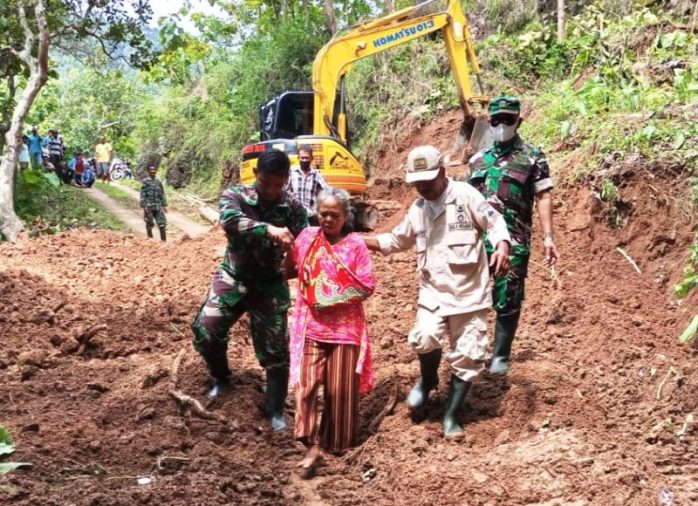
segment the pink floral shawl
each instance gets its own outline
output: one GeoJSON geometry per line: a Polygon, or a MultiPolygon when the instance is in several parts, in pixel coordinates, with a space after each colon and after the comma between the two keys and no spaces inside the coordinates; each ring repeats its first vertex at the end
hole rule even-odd
{"type": "MultiPolygon", "coordinates": [[[[303,289],[299,288],[290,326],[290,384],[295,385],[299,380],[305,338],[321,342],[358,345],[360,349],[356,372],[360,375],[360,391],[363,395],[372,389],[374,380],[371,351],[367,325],[362,303],[356,302],[320,309],[311,309],[302,296],[303,289]]],[[[332,246],[332,252],[356,277],[367,289],[369,294],[374,291],[375,281],[370,253],[359,235],[352,233],[338,243],[332,246]]],[[[310,248],[317,234],[322,232],[318,227],[307,227],[297,238],[294,245],[294,259],[299,267],[303,265],[310,248]]]]}

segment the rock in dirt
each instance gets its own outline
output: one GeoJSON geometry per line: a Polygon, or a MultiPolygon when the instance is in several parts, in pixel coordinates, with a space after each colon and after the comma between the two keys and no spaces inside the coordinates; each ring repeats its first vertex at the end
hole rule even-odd
{"type": "Polygon", "coordinates": [[[78,343],[72,340],[67,340],[61,344],[59,350],[64,355],[68,355],[77,352],[79,345],[78,343]]]}
{"type": "Polygon", "coordinates": [[[145,407],[141,409],[140,408],[136,416],[136,421],[149,420],[154,418],[156,412],[154,408],[150,407],[145,407]]]}
{"type": "Polygon", "coordinates": [[[142,390],[153,386],[162,379],[168,376],[168,370],[160,368],[154,371],[149,372],[143,380],[141,386],[142,390]]]}
{"type": "Polygon", "coordinates": [[[499,446],[503,444],[507,443],[511,441],[511,437],[510,432],[508,429],[504,430],[498,434],[494,441],[494,446],[499,446]]]}
{"type": "Polygon", "coordinates": [[[19,354],[17,359],[17,363],[21,365],[27,365],[34,366],[40,368],[44,367],[45,362],[47,354],[45,350],[37,349],[35,350],[27,351],[19,354]]]}
{"type": "Polygon", "coordinates": [[[111,389],[107,386],[103,384],[96,382],[91,382],[86,385],[88,389],[101,393],[105,393],[111,389]]]}
{"type": "Polygon", "coordinates": [[[29,365],[26,365],[21,368],[21,380],[23,381],[27,381],[34,377],[36,373],[37,373],[39,369],[37,367],[29,365]]]}
{"type": "Polygon", "coordinates": [[[43,308],[33,313],[30,319],[31,322],[37,324],[47,323],[52,324],[55,322],[55,313],[47,308],[43,308]]]}
{"type": "Polygon", "coordinates": [[[66,338],[57,334],[53,334],[50,338],[49,340],[52,345],[56,348],[58,348],[65,342],[66,338]]]}
{"type": "Polygon", "coordinates": [[[38,433],[40,429],[40,427],[38,423],[31,423],[27,425],[26,425],[21,428],[21,432],[25,433],[26,432],[31,432],[38,433]]]}

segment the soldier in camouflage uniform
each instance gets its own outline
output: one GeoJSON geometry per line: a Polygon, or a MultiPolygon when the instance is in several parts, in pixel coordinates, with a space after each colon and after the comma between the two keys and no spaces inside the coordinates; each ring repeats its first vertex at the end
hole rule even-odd
{"type": "Polygon", "coordinates": [[[215,384],[208,395],[216,398],[229,383],[230,371],[227,358],[227,335],[230,328],[245,312],[249,313],[251,334],[256,356],[267,375],[266,400],[267,413],[275,430],[283,430],[286,426],[283,416],[283,407],[288,387],[289,359],[287,328],[287,311],[290,305],[289,289],[281,268],[284,253],[289,253],[295,237],[308,225],[307,213],[300,202],[283,191],[289,176],[290,161],[285,153],[278,151],[262,153],[255,170],[256,182],[252,185],[234,185],[223,192],[220,199],[220,223],[227,236],[228,246],[222,264],[214,275],[209,294],[192,324],[194,347],[203,357],[215,384]]]}
{"type": "Polygon", "coordinates": [[[148,176],[142,182],[140,194],[140,205],[144,212],[144,219],[146,226],[146,231],[149,238],[153,237],[152,229],[155,222],[157,223],[160,233],[160,238],[164,243],[166,240],[166,224],[167,202],[163,186],[160,180],[155,178],[156,172],[156,168],[153,164],[148,167],[148,176]]]}
{"type": "MultiPolygon", "coordinates": [[[[494,142],[493,147],[479,152],[470,159],[470,183],[480,191],[491,205],[504,216],[512,240],[511,255],[511,267],[509,275],[495,279],[493,291],[494,307],[496,311],[495,340],[490,372],[504,374],[508,372],[512,344],[518,324],[524,295],[524,286],[530,254],[533,205],[537,205],[545,251],[544,265],[553,266],[558,257],[553,235],[552,192],[553,185],[548,164],[542,151],[523,141],[517,132],[521,123],[519,99],[509,96],[499,96],[490,101],[488,108],[490,127],[494,142]]],[[[485,242],[488,253],[493,251],[492,244],[485,242]]]]}

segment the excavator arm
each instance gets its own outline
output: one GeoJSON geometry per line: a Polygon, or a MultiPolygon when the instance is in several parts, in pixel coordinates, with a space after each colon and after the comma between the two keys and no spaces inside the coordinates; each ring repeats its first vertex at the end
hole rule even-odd
{"type": "MultiPolygon", "coordinates": [[[[344,76],[350,69],[353,62],[441,30],[449,59],[452,72],[456,82],[461,106],[465,116],[462,136],[467,135],[465,131],[471,129],[475,120],[472,103],[487,101],[484,96],[474,94],[468,64],[477,78],[480,71],[467,21],[461,7],[460,0],[449,0],[448,10],[419,16],[418,11],[431,1],[397,11],[387,16],[358,25],[345,34],[333,39],[320,50],[313,63],[312,82],[314,94],[314,135],[331,135],[347,142],[346,117],[343,110],[338,111],[336,125],[333,121],[336,95],[344,76]]],[[[338,102],[343,107],[343,99],[338,102]]]]}

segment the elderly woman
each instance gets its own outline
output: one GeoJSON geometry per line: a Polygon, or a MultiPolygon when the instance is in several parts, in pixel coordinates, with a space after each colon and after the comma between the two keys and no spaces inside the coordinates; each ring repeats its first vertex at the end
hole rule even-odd
{"type": "Polygon", "coordinates": [[[374,291],[375,283],[370,255],[361,237],[348,231],[351,212],[349,194],[340,188],[321,191],[318,197],[318,227],[305,228],[294,243],[294,258],[298,271],[298,292],[291,331],[291,361],[290,382],[295,388],[296,409],[295,420],[295,438],[306,445],[308,452],[299,466],[310,470],[326,451],[337,453],[355,445],[358,423],[358,408],[359,394],[370,391],[373,382],[368,332],[362,301],[374,291]],[[324,406],[321,417],[318,403],[318,392],[321,385],[323,389],[324,406]]]}

